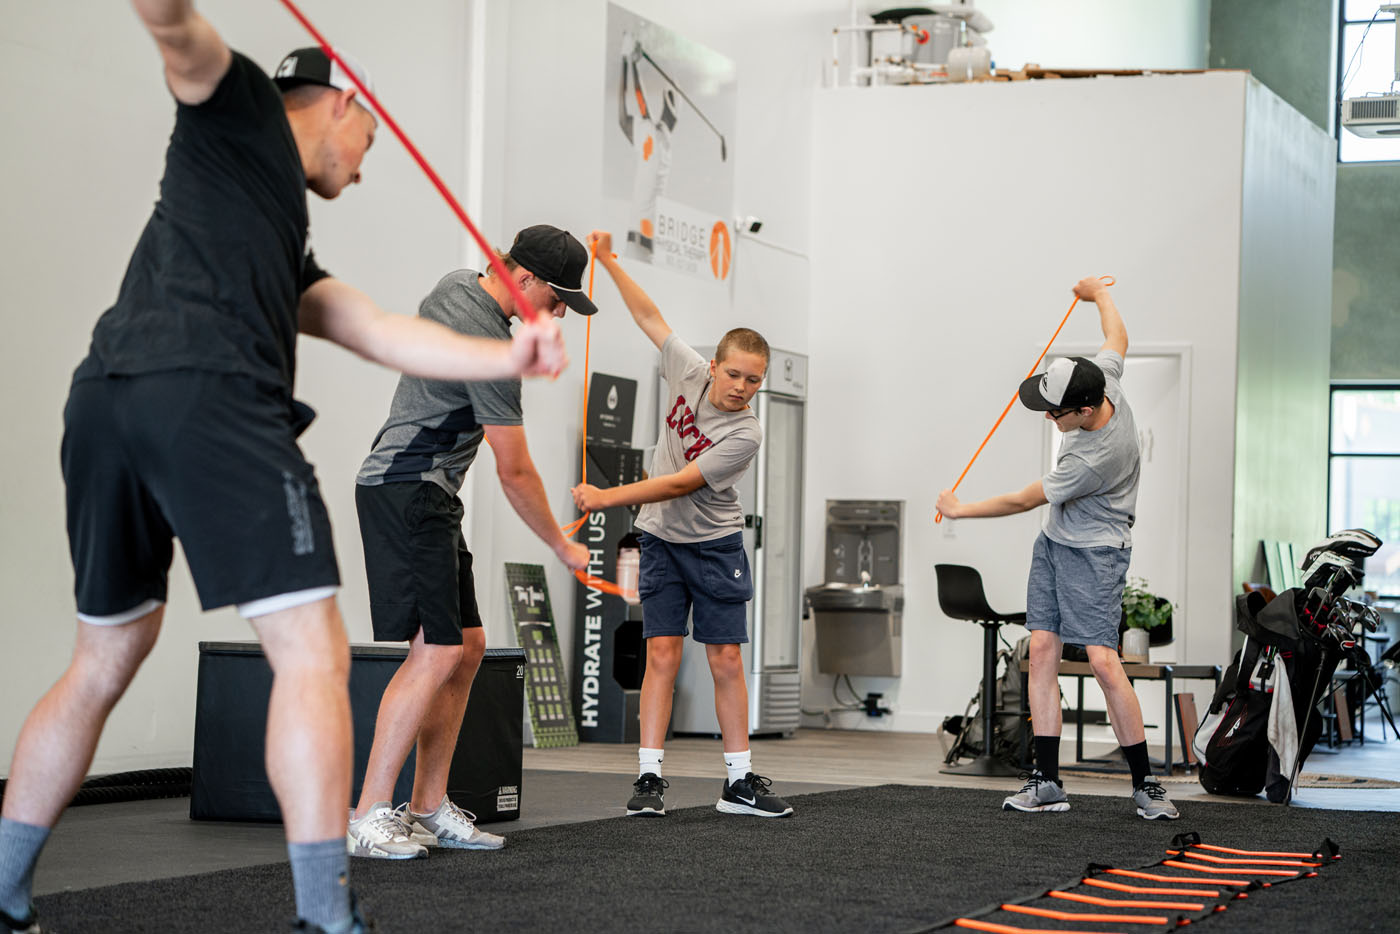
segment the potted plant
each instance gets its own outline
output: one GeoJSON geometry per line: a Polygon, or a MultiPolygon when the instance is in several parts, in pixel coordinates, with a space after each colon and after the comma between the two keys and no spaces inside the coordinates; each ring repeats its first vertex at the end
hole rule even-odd
{"type": "Polygon", "coordinates": [[[1130,578],[1124,588],[1122,600],[1125,630],[1122,640],[1122,657],[1124,661],[1148,662],[1150,638],[1148,630],[1164,624],[1171,618],[1173,610],[1171,602],[1148,591],[1148,582],[1141,578],[1130,578]]]}

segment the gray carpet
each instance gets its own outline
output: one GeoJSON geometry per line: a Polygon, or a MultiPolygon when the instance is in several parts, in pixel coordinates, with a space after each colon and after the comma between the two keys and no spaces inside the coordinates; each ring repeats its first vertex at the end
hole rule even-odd
{"type": "MultiPolygon", "coordinates": [[[[999,811],[1002,792],[944,788],[884,786],[795,797],[796,817],[780,821],[721,816],[709,807],[677,810],[664,819],[611,819],[513,832],[506,849],[495,853],[436,851],[429,860],[402,863],[355,860],[352,882],[382,933],[488,928],[529,931],[915,931],[955,914],[1066,882],[1091,861],[1131,868],[1156,861],[1175,833],[1197,830],[1207,843],[1251,849],[1309,850],[1328,836],[1342,845],[1343,858],[1315,878],[1264,890],[1204,923],[1203,932],[1395,931],[1400,901],[1393,876],[1400,815],[1190,802],[1182,821],[1148,823],[1135,817],[1128,799],[1075,795],[1071,812],[1030,816],[999,811]]],[[[38,900],[41,916],[59,931],[284,931],[290,912],[290,876],[285,863],[50,895],[38,900]]],[[[998,922],[1048,930],[1066,927],[1051,921],[997,917],[998,922]]]]}

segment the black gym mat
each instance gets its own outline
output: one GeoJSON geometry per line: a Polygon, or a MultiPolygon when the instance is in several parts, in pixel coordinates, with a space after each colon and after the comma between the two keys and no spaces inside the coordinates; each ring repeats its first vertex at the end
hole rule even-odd
{"type": "MultiPolygon", "coordinates": [[[[932,787],[883,786],[794,797],[795,817],[778,820],[724,816],[707,807],[678,810],[661,819],[617,818],[509,833],[507,849],[497,852],[434,851],[430,859],[407,862],[354,860],[351,881],[381,933],[472,930],[542,931],[915,931],[955,914],[1064,883],[1092,861],[1130,868],[1156,862],[1175,833],[1198,831],[1206,843],[1259,850],[1310,850],[1328,836],[1341,845],[1343,858],[1312,878],[1258,892],[1191,930],[1272,934],[1279,931],[1394,931],[1400,900],[1396,879],[1400,814],[1187,802],[1179,822],[1148,822],[1137,818],[1127,797],[1075,796],[1067,813],[1028,815],[999,810],[1004,792],[932,787]]],[[[42,920],[60,932],[200,932],[285,930],[291,911],[291,876],[285,863],[49,895],[38,900],[42,920]]],[[[1050,930],[1068,926],[1028,917],[1020,926],[1050,930]]]]}

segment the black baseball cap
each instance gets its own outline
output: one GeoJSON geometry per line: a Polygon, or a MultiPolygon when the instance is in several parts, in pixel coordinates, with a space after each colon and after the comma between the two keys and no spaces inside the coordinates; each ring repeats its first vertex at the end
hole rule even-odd
{"type": "Polygon", "coordinates": [[[1069,357],[1055,360],[1044,373],[1030,377],[1022,382],[1019,389],[1020,400],[1027,408],[1037,411],[1047,411],[1098,406],[1104,398],[1105,378],[1102,369],[1092,361],[1082,357],[1069,357]]]}
{"type": "Polygon", "coordinates": [[[522,230],[517,234],[508,254],[523,268],[552,287],[566,305],[582,315],[594,315],[598,309],[582,289],[582,278],[589,259],[588,251],[581,242],[564,230],[548,225],[535,225],[522,230]]]}
{"type": "MultiPolygon", "coordinates": [[[[287,54],[279,64],[273,75],[273,80],[282,92],[306,84],[322,85],[340,90],[355,88],[354,83],[346,72],[318,46],[295,49],[287,54]]],[[[336,54],[354,73],[361,83],[373,93],[373,83],[367,71],[351,55],[337,48],[336,54]]]]}

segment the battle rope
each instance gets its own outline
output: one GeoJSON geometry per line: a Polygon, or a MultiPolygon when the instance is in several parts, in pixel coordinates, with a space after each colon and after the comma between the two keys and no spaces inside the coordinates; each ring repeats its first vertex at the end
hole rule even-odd
{"type": "Polygon", "coordinates": [[[438,174],[414,144],[400,128],[398,124],[361,80],[355,70],[348,66],[331,45],[302,12],[292,0],[279,0],[311,35],[326,55],[337,64],[350,79],[360,93],[404,146],[451,208],[484,253],[493,270],[505,284],[519,312],[530,324],[540,319],[540,314],[526,298],[500,259],[438,174]]]}
{"type": "MultiPolygon", "coordinates": [[[[1012,397],[952,487],[951,491],[955,492],[964,478],[1019,397],[1018,391],[1012,397]]],[[[1046,346],[1028,372],[1027,378],[1033,376],[1056,338],[1068,320],[1079,301],[1077,294],[1068,310],[1046,346]]],[[[1112,276],[1101,276],[1099,281],[1105,281],[1110,287],[1117,282],[1112,276]]],[[[941,523],[943,517],[941,512],[936,511],[934,523],[941,523]]]]}

